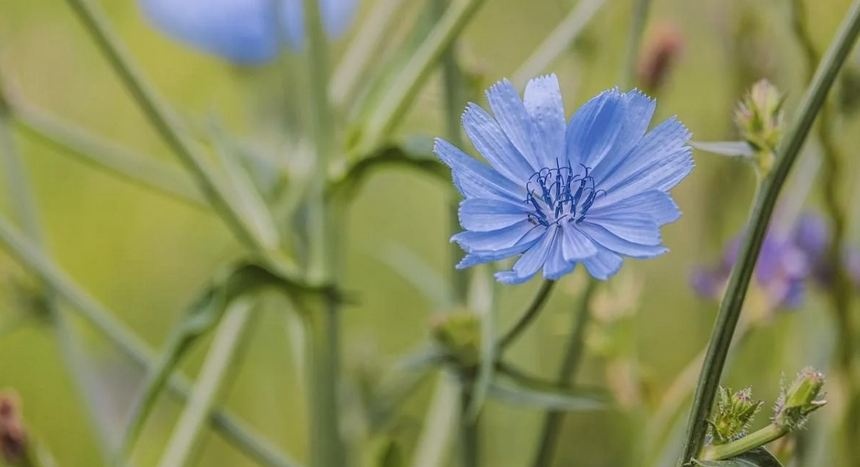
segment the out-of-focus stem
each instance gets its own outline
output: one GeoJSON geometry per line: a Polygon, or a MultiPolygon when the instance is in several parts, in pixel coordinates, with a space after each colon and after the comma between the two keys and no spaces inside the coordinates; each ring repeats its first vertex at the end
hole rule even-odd
{"type": "MultiPolygon", "coordinates": [[[[562,387],[568,387],[575,375],[583,355],[585,331],[591,315],[590,308],[591,298],[598,285],[597,280],[589,279],[585,289],[576,307],[572,330],[569,337],[568,344],[563,361],[559,369],[556,382],[562,387]]],[[[533,463],[534,467],[546,467],[550,465],[553,457],[560,433],[561,422],[563,421],[564,412],[556,411],[549,411],[545,414],[536,456],[533,463]]]]}
{"type": "Polygon", "coordinates": [[[556,282],[551,280],[544,280],[538,292],[524,312],[515,324],[499,340],[498,344],[499,354],[516,340],[519,336],[538,315],[551,294],[551,292],[556,282]]]}
{"type": "Polygon", "coordinates": [[[633,8],[633,12],[628,40],[625,65],[622,75],[622,88],[626,89],[632,86],[635,80],[637,63],[639,58],[640,45],[647,21],[651,0],[633,0],[634,4],[633,8]]]}
{"type": "Polygon", "coordinates": [[[691,411],[684,450],[679,464],[687,464],[698,455],[705,437],[707,422],[728,352],[757,258],[779,193],[795,161],[836,77],[860,32],[860,0],[855,0],[828,51],[821,62],[799,108],[796,118],[779,148],[775,167],[772,172],[763,178],[752,209],[748,225],[748,231],[742,243],[738,262],[733,269],[726,292],[722,301],[708,349],[691,411]]]}

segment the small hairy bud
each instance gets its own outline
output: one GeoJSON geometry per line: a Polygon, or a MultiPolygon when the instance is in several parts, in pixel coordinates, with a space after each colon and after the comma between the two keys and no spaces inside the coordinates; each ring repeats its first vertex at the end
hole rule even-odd
{"type": "Polygon", "coordinates": [[[723,444],[744,436],[752,419],[762,406],[763,401],[752,399],[750,387],[733,393],[730,388],[720,387],[718,394],[718,404],[714,418],[711,422],[711,428],[713,444],[723,444]]]}
{"type": "Polygon", "coordinates": [[[755,83],[740,103],[735,114],[735,121],[744,140],[753,147],[756,153],[755,157],[760,170],[764,173],[768,173],[774,163],[774,155],[783,132],[783,118],[782,105],[785,97],[769,82],[763,79],[755,83]]]}
{"type": "Polygon", "coordinates": [[[479,363],[480,343],[480,323],[478,317],[473,313],[464,310],[447,313],[438,317],[431,324],[431,331],[433,339],[446,350],[464,367],[474,367],[479,363]]]}
{"type": "Polygon", "coordinates": [[[825,381],[824,374],[812,368],[808,367],[801,370],[789,388],[783,390],[775,406],[773,422],[778,425],[792,430],[802,427],[806,422],[808,414],[825,405],[826,401],[818,399],[825,381]]]}

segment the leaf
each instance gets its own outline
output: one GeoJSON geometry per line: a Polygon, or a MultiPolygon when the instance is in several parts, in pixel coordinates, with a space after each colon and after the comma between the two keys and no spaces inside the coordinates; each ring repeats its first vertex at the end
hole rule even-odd
{"type": "Polygon", "coordinates": [[[764,448],[757,448],[733,458],[724,460],[706,460],[708,461],[693,460],[694,464],[705,467],[782,467],[780,461],[764,448]]]}
{"type": "Polygon", "coordinates": [[[377,463],[377,467],[403,467],[405,464],[403,449],[397,441],[393,439],[389,439],[380,454],[377,463]]]}
{"type": "Polygon", "coordinates": [[[551,410],[568,411],[577,411],[598,410],[603,408],[607,405],[605,396],[598,392],[589,390],[565,389],[557,387],[537,387],[510,380],[506,381],[497,379],[490,384],[488,395],[500,401],[512,404],[551,410]]]}
{"type": "Polygon", "coordinates": [[[740,157],[747,158],[752,157],[755,153],[754,149],[745,141],[723,141],[719,142],[691,142],[691,145],[695,148],[705,152],[731,157],[740,157]]]}

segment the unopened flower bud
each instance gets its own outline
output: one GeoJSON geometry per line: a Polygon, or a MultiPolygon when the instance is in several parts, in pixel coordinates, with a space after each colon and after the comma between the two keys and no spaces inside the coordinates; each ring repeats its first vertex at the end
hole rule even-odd
{"type": "Polygon", "coordinates": [[[785,97],[769,82],[763,79],[754,84],[749,93],[741,100],[735,115],[735,121],[744,140],[753,147],[756,153],[754,157],[761,171],[766,174],[772,167],[777,147],[782,136],[783,124],[782,105],[785,97]]]}
{"type": "Polygon", "coordinates": [[[784,389],[775,407],[774,423],[792,430],[801,427],[805,423],[808,414],[825,405],[826,401],[818,399],[825,380],[823,373],[809,367],[802,370],[788,389],[784,389]]]}
{"type": "Polygon", "coordinates": [[[720,387],[718,403],[714,418],[711,423],[713,444],[723,444],[736,439],[744,435],[749,424],[762,405],[763,401],[751,399],[751,389],[747,388],[733,393],[730,388],[720,387]]]}
{"type": "Polygon", "coordinates": [[[478,364],[480,351],[480,323],[478,318],[475,314],[468,311],[457,311],[438,316],[431,324],[433,339],[444,348],[464,367],[473,367],[478,364]]]}
{"type": "Polygon", "coordinates": [[[21,417],[20,400],[16,393],[11,391],[0,392],[0,454],[6,463],[13,465],[28,465],[28,442],[26,430],[21,417]]]}
{"type": "Polygon", "coordinates": [[[642,89],[650,94],[657,94],[665,83],[684,47],[684,38],[674,24],[662,24],[655,28],[648,38],[637,68],[637,80],[642,89]]]}

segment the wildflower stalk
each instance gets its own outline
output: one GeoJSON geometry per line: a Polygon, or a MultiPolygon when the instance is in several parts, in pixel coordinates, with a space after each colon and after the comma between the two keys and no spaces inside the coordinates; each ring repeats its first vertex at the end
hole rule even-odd
{"type": "Polygon", "coordinates": [[[633,0],[634,8],[628,40],[625,65],[621,80],[622,88],[626,89],[632,86],[636,75],[636,70],[640,47],[651,3],[651,0],[633,0]]]}
{"type": "Polygon", "coordinates": [[[746,234],[740,249],[739,260],[733,269],[727,289],[723,298],[710,341],[691,410],[683,453],[679,463],[685,465],[698,455],[705,437],[708,416],[718,387],[725,361],[759,252],[779,193],[823,103],[860,30],[860,0],[855,0],[835,39],[822,60],[804,97],[794,122],[779,148],[776,163],[771,173],[763,175],[750,215],[746,234]]]}
{"type": "MultiPolygon", "coordinates": [[[[91,423],[96,431],[100,452],[106,459],[109,451],[106,428],[99,417],[99,405],[92,397],[93,392],[89,372],[89,364],[76,334],[62,313],[54,290],[41,279],[41,297],[50,316],[60,352],[80,397],[84,400],[91,423]]],[[[25,168],[11,131],[12,112],[0,81],[0,156],[6,177],[10,197],[13,202],[13,209],[24,230],[38,248],[43,249],[44,236],[37,214],[37,207],[25,168]]]]}
{"type": "MultiPolygon", "coordinates": [[[[307,52],[309,79],[311,86],[312,131],[314,140],[315,156],[313,171],[306,196],[306,205],[308,216],[306,239],[309,245],[308,262],[308,276],[316,281],[327,282],[334,280],[336,264],[332,230],[329,222],[334,220],[334,214],[327,209],[326,198],[326,183],[329,165],[335,154],[334,120],[329,99],[329,69],[326,36],[323,29],[318,0],[304,0],[303,5],[309,46],[307,52]]],[[[326,296],[310,302],[310,309],[307,315],[310,363],[308,367],[310,374],[309,406],[311,410],[310,421],[310,463],[312,467],[344,467],[347,463],[340,431],[338,403],[339,339],[339,307],[337,301],[326,296]]]]}
{"type": "MultiPolygon", "coordinates": [[[[0,243],[11,256],[70,304],[72,309],[104,335],[127,357],[147,371],[151,371],[157,364],[155,353],[148,345],[116,318],[114,314],[84,291],[36,247],[2,217],[0,217],[0,243]]],[[[209,422],[225,438],[250,457],[262,465],[284,467],[295,467],[295,463],[278,452],[258,435],[250,431],[225,410],[219,409],[212,413],[209,422]]],[[[190,391],[187,378],[175,373],[170,379],[167,387],[170,393],[181,400],[187,399],[190,391]]]]}
{"type": "Polygon", "coordinates": [[[240,241],[256,253],[260,254],[266,266],[298,284],[304,285],[305,281],[299,277],[297,270],[278,250],[279,239],[271,215],[265,206],[256,206],[249,210],[247,205],[238,206],[230,195],[231,190],[213,169],[206,158],[181,129],[181,125],[167,106],[144,79],[111,29],[102,11],[96,8],[90,0],[66,0],[99,47],[140,108],[167,145],[174,151],[188,171],[193,175],[203,195],[240,241]]]}
{"type": "Polygon", "coordinates": [[[781,437],[789,433],[789,428],[772,423],[754,432],[739,439],[723,444],[707,446],[703,449],[699,459],[704,461],[729,459],[764,445],[781,437]]]}
{"type": "MultiPolygon", "coordinates": [[[[569,387],[576,373],[584,351],[584,342],[585,330],[590,319],[590,302],[598,284],[597,280],[589,279],[576,307],[573,325],[569,338],[563,361],[559,369],[556,382],[561,387],[569,387]]],[[[564,412],[550,410],[546,412],[543,422],[538,449],[533,463],[533,467],[546,467],[551,465],[552,460],[560,433],[561,422],[563,422],[564,412]]]]}
{"type": "Polygon", "coordinates": [[[189,464],[200,443],[207,420],[210,416],[217,398],[226,388],[236,370],[236,360],[247,342],[253,320],[256,315],[253,302],[249,299],[236,301],[226,311],[224,317],[218,326],[213,341],[205,359],[198,379],[189,397],[188,402],[174,429],[160,462],[160,467],[183,467],[189,464]]]}
{"type": "Polygon", "coordinates": [[[543,281],[535,297],[518,320],[499,340],[497,347],[500,354],[518,338],[519,336],[538,315],[541,310],[548,299],[556,282],[548,279],[543,281]]]}
{"type": "Polygon", "coordinates": [[[473,17],[485,0],[455,0],[451,4],[392,84],[376,111],[371,115],[362,138],[370,149],[376,146],[386,137],[400,120],[417,93],[433,70],[434,66],[473,17]]]}
{"type": "Polygon", "coordinates": [[[519,86],[524,85],[528,80],[542,72],[565,51],[569,50],[570,46],[584,29],[599,10],[607,2],[604,0],[580,0],[576,5],[560,23],[517,69],[512,76],[512,82],[519,86]]]}
{"type": "MultiPolygon", "coordinates": [[[[817,136],[822,148],[822,188],[825,208],[832,225],[831,237],[826,255],[827,262],[832,268],[832,282],[828,296],[834,316],[837,322],[837,363],[843,375],[842,381],[845,386],[845,393],[851,395],[857,393],[854,371],[854,326],[851,310],[853,292],[842,255],[845,250],[845,242],[847,219],[844,205],[839,201],[839,194],[844,183],[843,170],[840,163],[844,159],[835,139],[833,123],[834,106],[825,104],[816,128],[817,136]]],[[[793,0],[791,4],[792,24],[792,31],[803,53],[808,73],[811,74],[819,57],[808,28],[802,0],[793,0]]],[[[860,409],[860,402],[855,398],[851,398],[846,412],[844,434],[847,446],[853,446],[860,430],[852,418],[860,409]]]]}

